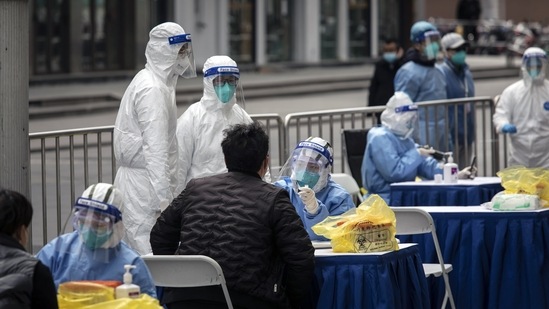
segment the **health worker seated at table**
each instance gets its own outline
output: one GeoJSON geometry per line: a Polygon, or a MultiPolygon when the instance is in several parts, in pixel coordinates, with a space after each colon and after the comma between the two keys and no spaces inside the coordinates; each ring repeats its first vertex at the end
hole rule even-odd
{"type": "Polygon", "coordinates": [[[316,137],[311,137],[299,143],[288,160],[281,169],[279,180],[274,184],[283,188],[289,193],[291,201],[302,220],[311,240],[327,240],[326,238],[317,235],[312,231],[311,227],[329,216],[339,215],[355,207],[352,197],[343,187],[331,180],[330,171],[333,165],[333,150],[330,144],[322,138],[316,137]]]}
{"type": "Polygon", "coordinates": [[[132,271],[133,279],[132,283],[140,286],[141,292],[156,298],[156,289],[150,273],[146,265],[138,253],[121,240],[125,231],[120,210],[123,205],[123,194],[111,184],[100,183],[89,186],[76,201],[74,208],[74,232],[62,235],[54,239],[38,252],[37,258],[51,270],[57,289],[60,283],[85,280],[122,281],[125,270],[124,265],[129,264],[137,266],[132,271]]]}
{"type": "MultiPolygon", "coordinates": [[[[428,179],[434,179],[434,175],[443,173],[440,164],[430,155],[435,151],[431,149],[419,148],[411,137],[418,115],[417,107],[405,92],[395,92],[388,102],[381,116],[382,126],[370,129],[367,136],[367,143],[362,164],[362,181],[368,192],[365,197],[374,194],[379,194],[390,206],[390,183],[412,181],[417,177],[428,179]]],[[[470,174],[467,168],[458,173],[458,178],[467,178],[470,174]]]]}

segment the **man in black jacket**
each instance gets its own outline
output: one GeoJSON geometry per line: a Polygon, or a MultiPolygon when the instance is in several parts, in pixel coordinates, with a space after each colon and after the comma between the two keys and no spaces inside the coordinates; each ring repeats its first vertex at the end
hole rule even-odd
{"type": "MultiPolygon", "coordinates": [[[[314,250],[302,223],[293,206],[286,191],[262,180],[269,166],[269,139],[259,122],[250,124],[238,124],[224,131],[224,138],[221,144],[228,172],[223,174],[191,180],[185,189],[160,216],[152,230],[150,239],[153,253],[157,255],[165,254],[192,255],[197,254],[209,256],[220,264],[224,272],[232,301],[236,308],[298,308],[303,300],[307,298],[308,289],[311,284],[314,267],[314,250]]],[[[181,288],[166,288],[162,301],[169,308],[225,308],[223,295],[218,287],[181,288]]]]}
{"type": "MultiPolygon", "coordinates": [[[[400,47],[395,39],[385,39],[383,46],[383,51],[382,58],[375,65],[374,74],[370,82],[368,100],[368,106],[385,106],[388,101],[394,94],[394,78],[401,65],[401,59],[403,52],[402,48],[400,47]]],[[[376,113],[377,123],[381,124],[380,118],[381,112],[376,113]]]]}

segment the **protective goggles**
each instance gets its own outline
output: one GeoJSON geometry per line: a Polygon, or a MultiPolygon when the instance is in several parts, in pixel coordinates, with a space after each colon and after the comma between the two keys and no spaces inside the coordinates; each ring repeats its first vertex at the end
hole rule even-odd
{"type": "Polygon", "coordinates": [[[294,165],[294,170],[297,171],[301,171],[305,170],[309,172],[316,173],[320,173],[320,171],[323,167],[323,163],[320,162],[313,159],[308,156],[300,156],[295,160],[294,165]]]}
{"type": "Polygon", "coordinates": [[[113,231],[114,227],[114,219],[112,216],[92,210],[88,212],[88,209],[81,209],[77,208],[77,210],[74,215],[74,221],[73,225],[75,229],[80,230],[87,228],[92,230],[98,235],[105,235],[109,234],[113,231]]]}
{"type": "Polygon", "coordinates": [[[397,107],[394,109],[395,113],[414,112],[417,112],[418,108],[418,106],[416,105],[403,105],[405,106],[401,106],[397,107]]]}

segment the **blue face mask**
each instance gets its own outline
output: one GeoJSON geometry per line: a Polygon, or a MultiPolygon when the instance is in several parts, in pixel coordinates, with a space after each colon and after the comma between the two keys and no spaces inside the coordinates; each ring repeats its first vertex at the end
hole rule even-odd
{"type": "Polygon", "coordinates": [[[396,52],[387,52],[383,53],[383,59],[389,63],[393,63],[397,60],[397,56],[396,52]]]}
{"type": "Polygon", "coordinates": [[[426,45],[423,52],[424,54],[427,58],[429,60],[435,59],[440,49],[439,45],[437,42],[433,42],[426,45]]]}
{"type": "Polygon", "coordinates": [[[229,83],[225,83],[221,86],[214,86],[214,90],[215,90],[217,96],[221,102],[226,103],[230,101],[234,95],[235,94],[236,86],[229,85],[229,83]]]}
{"type": "Polygon", "coordinates": [[[320,177],[320,174],[311,172],[304,170],[306,171],[301,171],[296,173],[296,180],[300,187],[302,187],[306,185],[310,188],[312,189],[317,183],[320,177]]]}
{"type": "Polygon", "coordinates": [[[538,69],[531,69],[527,71],[529,72],[527,73],[531,76],[530,77],[534,78],[534,79],[538,77],[540,73],[540,70],[538,69]]]}
{"type": "Polygon", "coordinates": [[[451,57],[451,61],[456,65],[461,66],[465,64],[466,54],[466,52],[464,51],[458,51],[451,57]]]}
{"type": "Polygon", "coordinates": [[[93,229],[88,227],[82,226],[81,226],[79,231],[81,236],[83,240],[84,245],[88,248],[92,250],[99,248],[108,241],[112,233],[112,231],[110,231],[106,233],[99,234],[93,229]]]}

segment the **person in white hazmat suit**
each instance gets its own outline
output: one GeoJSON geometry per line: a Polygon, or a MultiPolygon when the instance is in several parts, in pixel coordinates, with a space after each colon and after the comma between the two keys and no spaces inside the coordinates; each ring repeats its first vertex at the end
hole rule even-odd
{"type": "MultiPolygon", "coordinates": [[[[237,96],[242,96],[242,89],[239,82],[240,74],[236,62],[227,56],[219,55],[208,58],[204,64],[203,69],[204,76],[203,81],[204,88],[201,100],[191,105],[177,120],[177,136],[179,151],[179,166],[177,195],[183,190],[191,179],[223,173],[227,171],[221,146],[221,142],[223,138],[223,130],[234,124],[244,124],[251,123],[252,119],[242,107],[237,104],[237,96]]],[[[241,97],[239,104],[243,103],[241,97]]]]}
{"type": "Polygon", "coordinates": [[[548,149],[549,141],[549,82],[545,78],[547,66],[547,56],[545,51],[536,47],[531,47],[526,50],[522,58],[522,63],[521,67],[522,79],[509,86],[502,92],[493,117],[495,128],[498,133],[509,134],[511,145],[508,157],[508,166],[521,165],[531,168],[538,167],[549,168],[549,153],[548,149]]]}
{"type": "Polygon", "coordinates": [[[138,72],[126,90],[121,102],[114,128],[114,152],[118,168],[114,183],[124,194],[125,207],[121,210],[124,215],[126,231],[124,241],[142,255],[152,252],[149,241],[150,232],[162,210],[166,208],[174,197],[177,184],[177,141],[176,137],[177,113],[175,98],[175,87],[179,76],[187,78],[196,77],[196,72],[190,37],[179,24],[167,22],[154,27],[150,32],[145,54],[147,61],[145,68],[138,72]]]}

